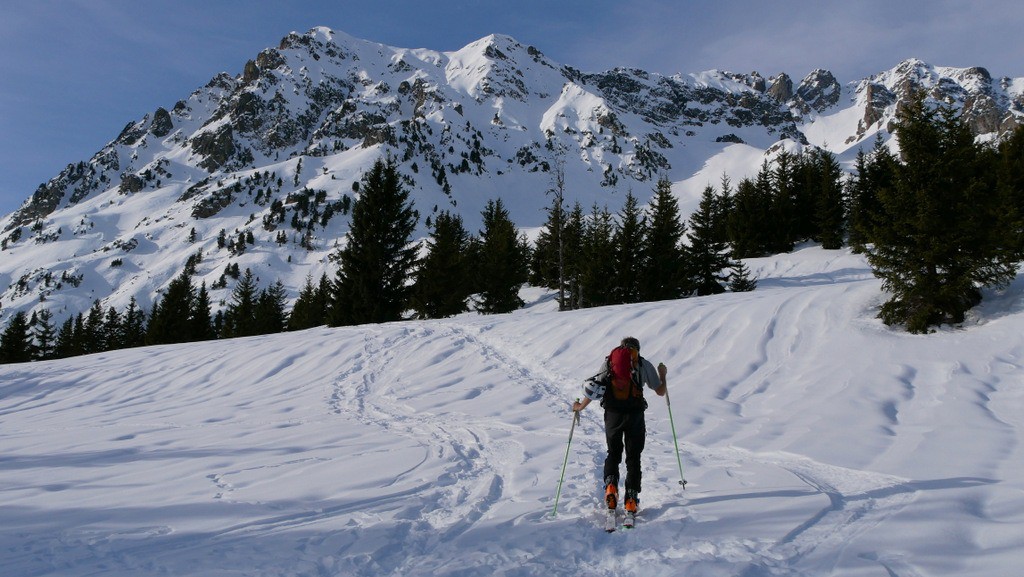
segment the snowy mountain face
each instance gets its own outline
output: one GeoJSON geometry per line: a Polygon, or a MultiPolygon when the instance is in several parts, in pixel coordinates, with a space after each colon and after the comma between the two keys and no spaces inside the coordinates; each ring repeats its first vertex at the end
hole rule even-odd
{"type": "Polygon", "coordinates": [[[822,146],[848,161],[880,131],[886,138],[897,110],[916,89],[926,90],[930,99],[963,108],[979,137],[996,138],[1024,119],[1024,79],[995,79],[984,69],[939,68],[911,59],[877,76],[843,85],[828,70],[815,70],[798,83],[784,73],[774,77],[716,71],[669,77],[630,68],[590,74],[550,60],[538,49],[505,36],[489,36],[454,52],[394,48],[318,27],[304,34],[291,34],[247,63],[237,77],[222,73],[187,98],[135,121],[90,159],[74,163],[38,189],[16,212],[0,220],[0,323],[18,310],[49,308],[57,320],[87,309],[95,299],[122,310],[133,296],[146,309],[188,261],[197,262],[195,282],[211,285],[215,306],[230,293],[220,281],[228,264],[252,269],[264,285],[280,279],[294,297],[308,275],[334,274],[328,257],[344,240],[350,207],[363,171],[385,152],[398,157],[426,235],[430,217],[443,209],[459,213],[473,231],[488,200],[501,197],[521,228],[540,226],[553,184],[551,167],[563,162],[569,201],[619,209],[628,190],[645,199],[659,174],[674,180],[684,208],[725,171],[736,179],[754,171],[780,141],[788,147],[822,146]]]}

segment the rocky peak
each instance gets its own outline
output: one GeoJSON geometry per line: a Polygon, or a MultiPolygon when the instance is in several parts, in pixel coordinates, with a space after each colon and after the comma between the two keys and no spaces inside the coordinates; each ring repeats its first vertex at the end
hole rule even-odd
{"type": "Polygon", "coordinates": [[[810,107],[820,112],[837,104],[841,95],[842,87],[831,72],[823,69],[816,69],[806,76],[801,82],[796,92],[797,96],[810,107]]]}
{"type": "Polygon", "coordinates": [[[792,79],[785,73],[780,73],[774,80],[767,93],[777,101],[781,103],[785,103],[792,99],[794,95],[793,84],[792,79]]]}

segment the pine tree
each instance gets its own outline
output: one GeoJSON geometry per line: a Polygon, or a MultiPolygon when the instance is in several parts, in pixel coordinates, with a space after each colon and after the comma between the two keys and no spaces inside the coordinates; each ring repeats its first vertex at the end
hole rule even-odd
{"type": "Polygon", "coordinates": [[[328,305],[330,290],[330,283],[326,275],[322,275],[319,283],[315,286],[312,281],[312,276],[308,275],[289,316],[288,330],[293,331],[306,329],[327,324],[328,305]]]}
{"type": "Polygon", "coordinates": [[[473,289],[473,283],[470,277],[470,262],[467,256],[470,240],[461,217],[443,210],[434,220],[430,238],[426,241],[427,253],[419,263],[415,275],[413,306],[420,318],[442,318],[468,311],[467,301],[473,289]]]}
{"type": "Polygon", "coordinates": [[[383,160],[378,159],[361,180],[361,194],[353,206],[351,226],[346,238],[347,242],[338,255],[340,264],[332,297],[330,325],[335,326],[385,322],[399,320],[409,305],[410,289],[407,282],[415,265],[416,247],[409,244],[419,217],[409,199],[409,193],[404,187],[394,159],[389,156],[383,160]]]}
{"type": "Polygon", "coordinates": [[[145,313],[138,305],[134,297],[131,297],[128,307],[122,315],[122,339],[124,348],[131,348],[145,345],[146,331],[146,317],[145,313]]]}
{"type": "Polygon", "coordinates": [[[62,324],[57,334],[55,348],[55,358],[68,358],[80,354],[77,344],[79,340],[75,332],[75,323],[73,317],[68,317],[62,324]]]}
{"type": "Polygon", "coordinates": [[[854,174],[847,186],[847,195],[849,207],[849,241],[853,252],[858,253],[864,252],[870,229],[868,222],[868,211],[866,207],[875,193],[870,187],[867,177],[867,156],[862,149],[857,155],[854,174]]]}
{"type": "Polygon", "coordinates": [[[217,336],[213,326],[212,315],[212,305],[205,281],[203,281],[196,295],[190,314],[191,336],[194,341],[214,340],[217,336]]]}
{"type": "Polygon", "coordinates": [[[54,325],[52,313],[47,309],[43,309],[37,313],[33,313],[34,321],[32,324],[33,350],[33,357],[37,360],[47,360],[55,358],[56,352],[56,329],[54,325]]]}
{"type": "Polygon", "coordinates": [[[19,311],[14,314],[0,337],[0,363],[20,363],[32,361],[32,343],[28,315],[23,311],[19,311]]]}
{"type": "Polygon", "coordinates": [[[250,268],[246,268],[244,272],[232,291],[231,299],[227,306],[224,316],[224,325],[221,331],[221,336],[225,338],[232,338],[250,336],[260,334],[257,322],[257,304],[259,295],[256,279],[250,268]]]}
{"type": "Polygon", "coordinates": [[[564,281],[565,289],[563,293],[563,302],[560,302],[560,310],[568,310],[579,308],[583,271],[586,266],[584,253],[585,219],[581,203],[576,202],[565,223],[562,236],[562,249],[564,256],[562,260],[562,277],[564,281]]]}
{"type": "Polygon", "coordinates": [[[535,286],[558,290],[560,281],[558,267],[558,253],[566,215],[563,207],[554,202],[547,208],[547,220],[542,226],[535,241],[531,257],[529,282],[535,286]]]}
{"type": "Polygon", "coordinates": [[[894,185],[898,168],[898,161],[888,148],[880,134],[876,138],[871,154],[858,153],[855,178],[850,185],[849,208],[850,243],[856,252],[864,252],[866,245],[873,242],[872,237],[873,231],[892,226],[884,221],[885,215],[879,199],[881,191],[891,189],[894,185]]]}
{"type": "Polygon", "coordinates": [[[733,189],[731,180],[726,173],[722,175],[721,182],[721,187],[714,203],[714,212],[711,220],[713,224],[712,237],[715,241],[730,244],[729,227],[729,218],[735,206],[735,190],[733,189]]]}
{"type": "Polygon", "coordinates": [[[749,292],[755,290],[757,285],[756,279],[752,278],[748,267],[741,261],[736,261],[733,269],[733,273],[730,277],[729,288],[732,292],[749,292]]]}
{"type": "Polygon", "coordinates": [[[255,322],[257,334],[271,334],[283,332],[288,323],[287,302],[287,291],[279,279],[269,287],[261,291],[257,301],[255,322]]]}
{"type": "Polygon", "coordinates": [[[613,238],[615,227],[612,215],[606,207],[602,209],[595,204],[585,224],[581,254],[579,291],[575,304],[576,308],[603,306],[614,303],[614,287],[610,282],[615,272],[614,247],[613,238]]]}
{"type": "Polygon", "coordinates": [[[983,171],[985,164],[968,125],[950,108],[930,109],[921,97],[904,108],[896,129],[902,157],[894,187],[878,191],[885,226],[876,226],[872,237],[874,244],[867,254],[873,270],[893,297],[883,305],[879,316],[888,324],[904,324],[910,332],[926,332],[938,324],[963,322],[967,311],[982,299],[978,286],[1005,286],[1016,274],[1016,250],[1006,244],[1014,225],[999,194],[992,194],[992,184],[983,171]]]}
{"type": "Polygon", "coordinates": [[[661,177],[657,183],[648,218],[649,226],[644,243],[644,259],[648,266],[641,279],[642,301],[653,301],[682,298],[691,288],[686,275],[682,240],[686,232],[685,226],[681,220],[678,203],[671,190],[671,184],[666,177],[661,177]]]}
{"type": "Polygon", "coordinates": [[[798,186],[796,175],[798,163],[797,157],[787,151],[783,151],[774,159],[774,167],[768,175],[768,184],[758,182],[761,188],[767,186],[771,200],[771,208],[766,224],[769,228],[769,244],[766,248],[768,253],[775,254],[792,251],[796,240],[810,237],[809,230],[810,213],[813,209],[813,203],[805,199],[805,189],[798,186]]]}
{"type": "Polygon", "coordinates": [[[561,310],[569,309],[569,300],[567,296],[568,274],[566,268],[566,261],[570,256],[565,245],[565,230],[568,218],[565,206],[564,163],[560,159],[556,161],[553,173],[554,185],[547,193],[552,195],[552,202],[547,211],[547,220],[538,236],[532,256],[530,281],[533,285],[557,289],[558,293],[557,299],[561,310]]]}
{"type": "Polygon", "coordinates": [[[644,239],[647,235],[646,220],[636,197],[629,191],[618,219],[618,223],[613,236],[613,255],[614,269],[609,283],[613,286],[613,303],[634,303],[641,302],[642,296],[641,282],[647,267],[644,250],[644,239]]]}
{"type": "Polygon", "coordinates": [[[194,340],[192,332],[193,325],[191,320],[196,295],[190,277],[186,272],[182,272],[170,282],[162,297],[155,302],[150,315],[150,321],[147,328],[146,341],[150,345],[190,342],[194,340]]]}
{"type": "Polygon", "coordinates": [[[770,239],[771,224],[767,221],[771,218],[772,204],[767,176],[767,167],[763,165],[758,180],[744,179],[739,183],[733,202],[733,207],[727,218],[730,242],[733,248],[734,258],[749,258],[768,255],[772,243],[770,239]]]}
{"type": "Polygon", "coordinates": [[[709,185],[704,189],[697,211],[692,214],[689,221],[689,247],[687,251],[688,268],[693,276],[691,282],[696,288],[696,294],[700,296],[723,293],[729,278],[727,270],[735,266],[731,259],[728,244],[722,239],[717,238],[720,227],[719,221],[723,218],[719,204],[720,200],[713,187],[709,185]]]}
{"type": "Polygon", "coordinates": [[[99,300],[94,300],[93,304],[85,318],[84,327],[84,331],[81,335],[84,346],[84,353],[89,354],[108,350],[106,340],[107,335],[104,325],[104,312],[99,300]]]}
{"type": "Polygon", "coordinates": [[[519,295],[519,290],[528,279],[529,247],[525,238],[512,223],[501,199],[489,200],[483,212],[483,229],[479,235],[476,261],[474,271],[478,279],[478,293],[477,310],[485,314],[497,314],[510,312],[523,306],[524,302],[519,295]]]}
{"type": "Polygon", "coordinates": [[[104,317],[102,325],[104,346],[104,350],[115,350],[124,348],[123,339],[123,320],[120,314],[114,307],[109,307],[104,317]]]}
{"type": "Polygon", "coordinates": [[[812,167],[810,173],[814,181],[814,196],[813,200],[814,218],[814,238],[822,243],[822,248],[832,250],[842,248],[846,234],[845,200],[843,195],[842,170],[834,155],[828,151],[817,149],[811,154],[807,163],[812,167]]]}
{"type": "Polygon", "coordinates": [[[88,333],[86,332],[85,325],[84,316],[81,312],[74,316],[74,329],[73,334],[75,338],[75,342],[73,343],[74,351],[74,355],[83,355],[89,353],[88,333]]]}
{"type": "Polygon", "coordinates": [[[1013,223],[1009,228],[1009,238],[1005,239],[1006,244],[1016,247],[1018,254],[1018,259],[1024,259],[1024,126],[1019,126],[1012,134],[999,143],[997,155],[992,162],[996,176],[997,193],[1006,205],[1007,216],[1013,223]]]}

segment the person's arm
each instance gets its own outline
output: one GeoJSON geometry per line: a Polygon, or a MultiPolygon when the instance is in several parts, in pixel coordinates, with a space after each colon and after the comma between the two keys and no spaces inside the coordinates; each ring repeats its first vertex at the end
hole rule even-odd
{"type": "Polygon", "coordinates": [[[659,396],[665,396],[667,392],[667,382],[666,378],[667,374],[667,368],[663,363],[659,363],[657,368],[658,374],[660,381],[660,386],[655,389],[655,393],[659,396]]]}
{"type": "Polygon", "coordinates": [[[591,398],[585,397],[581,400],[583,401],[578,400],[574,402],[573,407],[573,412],[579,412],[586,408],[591,402],[591,398]]]}

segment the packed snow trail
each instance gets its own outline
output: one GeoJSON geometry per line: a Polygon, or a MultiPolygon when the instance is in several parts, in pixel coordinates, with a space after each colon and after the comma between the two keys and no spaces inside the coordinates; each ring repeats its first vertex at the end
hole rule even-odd
{"type": "Polygon", "coordinates": [[[1024,468],[1021,447],[1024,407],[1024,281],[991,295],[970,327],[922,337],[891,332],[872,318],[879,288],[856,255],[809,249],[757,262],[762,287],[753,293],[559,313],[548,300],[512,315],[416,321],[122,351],[48,363],[0,366],[0,549],[6,574],[25,576],[275,575],[436,576],[486,575],[809,576],[1014,574],[1024,539],[1024,468]],[[664,400],[651,395],[640,521],[634,531],[604,534],[600,489],[604,444],[600,408],[588,407],[575,431],[557,516],[550,516],[572,417],[570,405],[605,353],[627,333],[641,338],[644,356],[668,364],[674,414],[689,485],[683,492],[664,400]]]}

